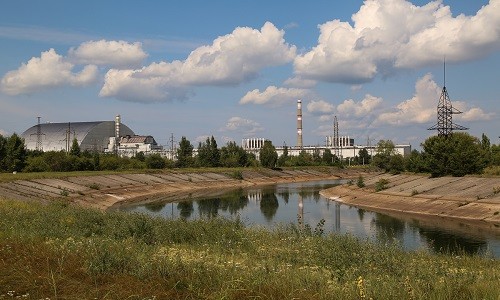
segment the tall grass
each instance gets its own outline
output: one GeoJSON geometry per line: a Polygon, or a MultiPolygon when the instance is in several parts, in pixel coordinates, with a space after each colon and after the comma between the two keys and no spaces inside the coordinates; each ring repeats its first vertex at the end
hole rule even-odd
{"type": "Polygon", "coordinates": [[[405,252],[395,245],[372,244],[347,235],[323,235],[321,230],[294,225],[284,226],[272,231],[256,228],[245,228],[239,220],[212,219],[189,221],[160,219],[138,214],[128,214],[121,212],[103,212],[69,206],[60,202],[45,206],[33,203],[0,201],[0,298],[57,299],[251,299],[451,299],[498,299],[500,295],[500,261],[478,257],[434,255],[424,252],[405,252]]]}

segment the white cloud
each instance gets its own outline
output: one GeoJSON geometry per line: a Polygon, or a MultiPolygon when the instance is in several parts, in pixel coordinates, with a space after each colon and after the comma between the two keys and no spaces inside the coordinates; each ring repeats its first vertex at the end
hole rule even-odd
{"type": "Polygon", "coordinates": [[[252,120],[239,117],[233,117],[229,119],[224,127],[219,130],[225,132],[234,132],[242,134],[244,136],[253,136],[257,133],[263,131],[264,129],[259,123],[252,120]]]}
{"type": "Polygon", "coordinates": [[[112,41],[100,40],[98,41],[88,41],[83,43],[77,48],[71,48],[68,53],[68,58],[78,64],[85,64],[104,65],[116,67],[134,67],[140,65],[143,60],[147,58],[147,54],[143,51],[141,43],[137,42],[133,43],[129,43],[125,41],[112,41]]]}
{"type": "MultiPolygon", "coordinates": [[[[203,85],[234,85],[255,78],[260,70],[266,67],[284,64],[293,60],[296,54],[296,47],[286,44],[284,38],[284,31],[278,30],[272,23],[266,22],[260,30],[244,27],[238,27],[230,34],[219,37],[213,41],[212,45],[199,47],[190,53],[186,60],[180,61],[154,63],[139,70],[111,70],[107,73],[104,86],[101,91],[100,96],[122,98],[129,101],[131,97],[125,98],[123,90],[152,88],[155,92],[151,100],[155,101],[171,99],[171,94],[178,95],[176,88],[181,87],[189,87],[203,85]]],[[[148,95],[142,96],[142,101],[148,101],[148,95]]]]}
{"type": "Polygon", "coordinates": [[[460,114],[454,115],[454,119],[458,120],[459,121],[484,121],[491,120],[495,114],[491,112],[492,113],[487,113],[482,110],[481,108],[477,107],[472,107],[466,103],[462,101],[454,101],[452,106],[456,108],[464,113],[460,114]]]}
{"type": "Polygon", "coordinates": [[[338,113],[346,117],[353,116],[357,117],[361,117],[366,116],[372,113],[375,109],[379,108],[382,102],[382,98],[376,97],[369,94],[366,94],[364,99],[359,102],[355,102],[354,100],[350,99],[344,100],[344,102],[338,105],[337,108],[338,113]]]}
{"type": "Polygon", "coordinates": [[[105,76],[105,83],[100,91],[99,96],[104,97],[115,97],[126,101],[147,103],[156,102],[162,102],[168,100],[186,100],[190,94],[188,88],[174,82],[169,82],[168,78],[160,76],[152,76],[146,77],[142,76],[140,71],[134,70],[124,70],[110,69],[105,76]]]}
{"type": "Polygon", "coordinates": [[[431,123],[436,117],[436,109],[441,90],[433,80],[432,74],[427,74],[417,81],[415,87],[415,93],[413,97],[400,103],[391,111],[380,114],[376,122],[379,123],[384,123],[392,125],[397,125],[431,123]]]}
{"type": "Polygon", "coordinates": [[[314,87],[317,83],[315,80],[305,79],[298,77],[293,77],[286,80],[285,79],[284,85],[289,87],[300,88],[305,88],[305,89],[314,87]]]}
{"type": "Polygon", "coordinates": [[[307,105],[307,111],[314,114],[316,113],[323,114],[332,113],[335,109],[334,105],[323,100],[318,100],[320,101],[310,101],[307,105]]]}
{"type": "MultiPolygon", "coordinates": [[[[430,124],[436,121],[437,107],[442,89],[434,82],[431,74],[427,74],[416,82],[415,89],[415,93],[413,97],[400,103],[391,111],[380,114],[374,124],[404,125],[413,124],[430,124]]],[[[462,101],[453,101],[451,105],[464,113],[454,115],[453,119],[466,121],[489,120],[495,114],[491,113],[485,113],[481,108],[473,107],[462,101]]]]}
{"type": "Polygon", "coordinates": [[[6,131],[2,129],[0,129],[0,135],[6,137],[8,135],[7,131],[6,131]]]}
{"type": "Polygon", "coordinates": [[[281,105],[290,102],[296,101],[299,99],[305,98],[310,92],[304,89],[290,88],[285,88],[273,86],[269,86],[262,92],[257,89],[247,92],[247,94],[240,99],[240,104],[246,104],[250,103],[259,104],[267,104],[275,106],[281,105]]]}
{"type": "Polygon", "coordinates": [[[16,70],[10,71],[2,78],[1,83],[2,91],[10,95],[27,94],[53,87],[59,87],[65,85],[82,86],[87,85],[93,82],[97,79],[98,71],[96,65],[87,65],[78,73],[72,73],[75,66],[60,55],[56,53],[54,49],[47,50],[49,51],[42,52],[40,57],[33,57],[25,65],[24,63],[16,70]]]}
{"type": "Polygon", "coordinates": [[[378,73],[385,77],[400,69],[420,67],[442,61],[445,54],[448,61],[460,61],[476,59],[500,49],[500,0],[491,0],[489,4],[480,9],[475,16],[452,16],[450,7],[442,5],[441,1],[434,1],[420,7],[404,0],[373,0],[364,2],[359,11],[352,16],[353,25],[337,20],[327,22],[319,26],[320,32],[317,45],[305,54],[297,56],[294,62],[295,74],[304,78],[333,82],[356,84],[371,81],[378,73]]]}

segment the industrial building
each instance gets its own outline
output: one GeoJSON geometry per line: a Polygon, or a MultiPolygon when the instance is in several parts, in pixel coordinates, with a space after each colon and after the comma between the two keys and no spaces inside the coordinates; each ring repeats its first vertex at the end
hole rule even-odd
{"type": "MultiPolygon", "coordinates": [[[[325,146],[303,146],[303,139],[302,114],[302,101],[297,99],[297,145],[295,146],[287,147],[288,155],[291,156],[297,156],[303,151],[312,155],[316,150],[321,156],[327,148],[331,153],[342,159],[349,161],[359,155],[359,151],[362,149],[366,149],[371,156],[376,154],[376,145],[355,145],[354,139],[348,136],[339,136],[339,129],[336,115],[334,118],[333,131],[333,136],[325,136],[325,146]]],[[[260,150],[264,144],[265,138],[247,138],[242,140],[241,146],[244,150],[255,155],[258,159],[260,150]]],[[[395,152],[404,156],[411,154],[411,145],[407,144],[395,145],[395,152]]],[[[281,146],[275,146],[278,157],[283,154],[285,147],[281,146]]]]}
{"type": "Polygon", "coordinates": [[[121,122],[121,118],[118,114],[113,121],[76,122],[58,123],[40,123],[40,118],[38,118],[38,124],[31,127],[20,135],[25,141],[26,148],[29,150],[52,151],[69,151],[72,145],[74,139],[76,139],[81,150],[84,151],[93,151],[109,153],[116,153],[122,156],[132,157],[137,153],[142,151],[147,154],[159,152],[164,148],[157,144],[153,137],[148,135],[144,136],[135,134],[133,130],[121,122]]]}

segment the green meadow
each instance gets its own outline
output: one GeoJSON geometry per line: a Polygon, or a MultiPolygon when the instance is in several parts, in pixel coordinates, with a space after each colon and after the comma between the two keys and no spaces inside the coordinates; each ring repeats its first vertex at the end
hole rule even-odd
{"type": "Polygon", "coordinates": [[[238,220],[216,219],[188,221],[153,218],[145,215],[119,212],[105,212],[77,207],[58,202],[47,205],[0,199],[0,299],[500,299],[500,261],[490,258],[462,255],[431,254],[424,251],[405,252],[398,245],[370,243],[348,235],[324,234],[321,223],[314,228],[300,224],[285,224],[271,231],[260,228],[246,227],[238,220]]]}

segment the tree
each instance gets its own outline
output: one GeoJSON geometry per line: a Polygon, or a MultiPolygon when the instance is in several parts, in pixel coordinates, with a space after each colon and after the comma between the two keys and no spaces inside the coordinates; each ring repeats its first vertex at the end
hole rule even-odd
{"type": "Polygon", "coordinates": [[[332,154],[330,149],[325,149],[323,153],[322,160],[323,164],[329,165],[333,165],[334,163],[334,155],[332,154]]]}
{"type": "Polygon", "coordinates": [[[283,149],[283,153],[278,159],[278,163],[277,163],[279,167],[285,166],[286,163],[289,159],[288,151],[288,147],[285,145],[283,149]]]}
{"type": "Polygon", "coordinates": [[[466,133],[455,132],[446,137],[442,136],[433,136],[427,139],[422,145],[425,155],[425,163],[432,176],[436,177],[448,175],[457,176],[463,176],[468,174],[481,173],[485,166],[485,162],[482,155],[483,153],[480,141],[476,138],[466,133]]]}
{"type": "Polygon", "coordinates": [[[184,135],[179,143],[179,147],[177,150],[177,166],[180,167],[188,167],[192,165],[193,158],[192,157],[193,151],[193,147],[189,140],[188,141],[184,135]]]}
{"type": "Polygon", "coordinates": [[[363,148],[364,149],[360,149],[358,153],[359,159],[359,163],[364,165],[366,164],[370,164],[371,160],[371,157],[368,152],[367,149],[363,148]]]}
{"type": "Polygon", "coordinates": [[[10,172],[17,171],[21,171],[24,167],[26,163],[27,155],[27,151],[25,148],[24,140],[16,134],[12,134],[7,140],[5,147],[5,155],[4,162],[5,170],[10,172]]]}
{"type": "Polygon", "coordinates": [[[217,144],[213,136],[211,138],[207,138],[205,143],[199,143],[197,159],[200,166],[205,167],[217,167],[220,163],[220,153],[218,147],[217,149],[217,144]]]}
{"type": "Polygon", "coordinates": [[[6,149],[7,139],[0,134],[0,172],[6,170],[5,163],[6,149]]]}
{"type": "Polygon", "coordinates": [[[80,147],[76,138],[74,138],[72,142],[72,145],[69,153],[70,155],[79,157],[81,153],[81,151],[80,147]]]}
{"type": "Polygon", "coordinates": [[[245,150],[241,147],[237,145],[234,141],[229,141],[227,145],[221,148],[220,153],[220,165],[227,167],[244,167],[248,166],[248,156],[245,150]]]}
{"type": "Polygon", "coordinates": [[[491,156],[492,156],[490,139],[483,133],[482,136],[481,142],[481,146],[485,163],[487,165],[489,165],[491,161],[491,156]]]}
{"type": "Polygon", "coordinates": [[[395,155],[396,154],[395,147],[394,143],[390,140],[380,140],[377,145],[376,154],[373,158],[372,160],[372,164],[373,164],[377,167],[386,171],[386,172],[390,171],[390,162],[391,156],[395,155]]]}
{"type": "Polygon", "coordinates": [[[161,169],[165,168],[166,164],[165,160],[162,158],[160,154],[151,154],[146,157],[145,160],[147,168],[154,169],[161,169]]]}
{"type": "Polygon", "coordinates": [[[427,169],[425,164],[424,155],[419,152],[420,151],[413,149],[415,150],[412,150],[409,156],[405,158],[405,167],[407,171],[417,173],[427,172],[427,169]]]}
{"type": "Polygon", "coordinates": [[[259,152],[259,159],[262,166],[269,168],[274,168],[276,165],[278,157],[276,150],[271,141],[267,140],[266,140],[263,145],[259,152]]]}

